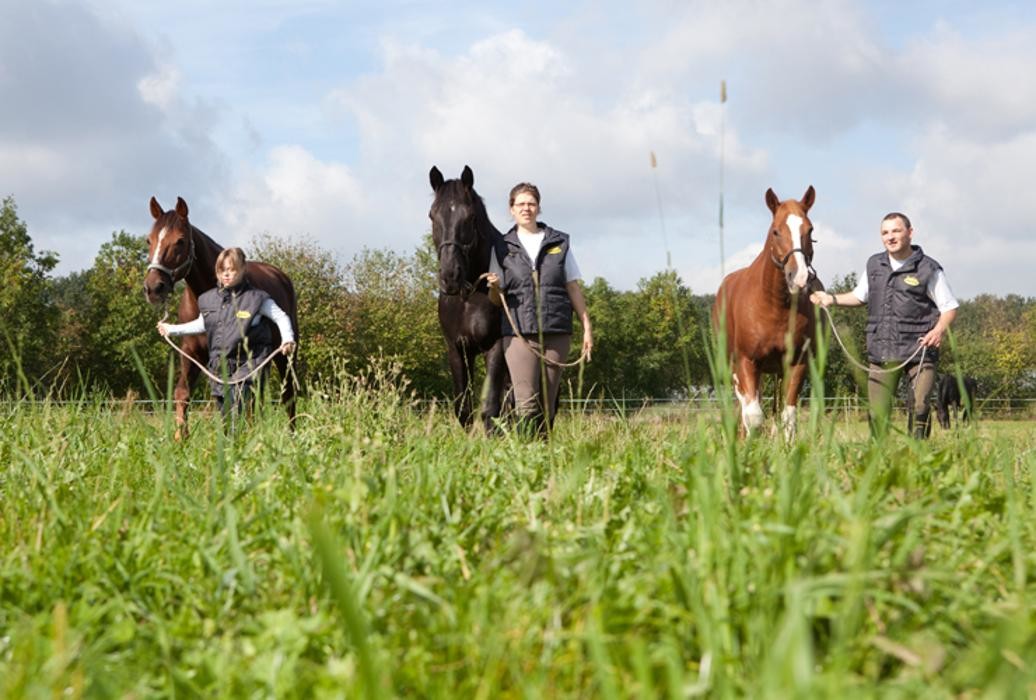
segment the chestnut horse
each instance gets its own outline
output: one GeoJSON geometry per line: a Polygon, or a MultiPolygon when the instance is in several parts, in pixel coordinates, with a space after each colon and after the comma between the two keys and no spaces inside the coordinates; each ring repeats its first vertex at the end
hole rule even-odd
{"type": "Polygon", "coordinates": [[[807,215],[816,198],[814,188],[810,185],[801,200],[780,201],[771,188],[766,191],[765,200],[773,215],[763,248],[752,264],[727,275],[719,288],[713,310],[713,326],[725,331],[729,358],[733,363],[735,392],[740,405],[742,425],[745,432],[752,433],[762,425],[763,415],[760,398],[761,374],[777,374],[779,380],[785,369],[785,361],[789,361],[781,420],[786,436],[794,434],[796,405],[807,368],[808,349],[815,335],[815,318],[809,292],[821,288],[811,265],[813,256],[812,225],[807,215]]]}
{"type": "MultiPolygon", "coordinates": [[[[153,196],[150,201],[150,211],[155,220],[149,235],[149,264],[144,280],[145,296],[149,303],[158,307],[167,300],[177,282],[183,279],[186,288],[179,304],[177,314],[179,323],[191,321],[199,316],[198,296],[217,285],[215,262],[222,247],[188,221],[188,204],[179,196],[174,210],[165,212],[153,196]]],[[[253,287],[266,291],[290,318],[295,334],[298,339],[297,300],[292,282],[285,273],[276,267],[265,263],[248,261],[245,270],[246,278],[253,287]]],[[[200,373],[199,369],[185,357],[180,357],[180,371],[174,393],[176,409],[177,438],[187,435],[187,409],[191,391],[200,373]]],[[[294,377],[288,378],[288,359],[279,353],[272,361],[278,368],[282,381],[281,400],[288,412],[290,425],[294,423],[296,386],[294,377]]],[[[180,349],[205,366],[208,358],[207,337],[203,334],[184,336],[180,349]]],[[[275,348],[281,345],[279,331],[271,323],[275,348]]]]}
{"type": "Polygon", "coordinates": [[[447,344],[448,358],[453,382],[455,415],[465,428],[471,423],[473,412],[472,385],[477,354],[484,354],[488,387],[483,399],[481,417],[487,431],[494,430],[494,420],[500,415],[504,390],[508,378],[501,340],[501,309],[490,302],[481,274],[488,272],[495,241],[502,235],[491,223],[482,199],[473,188],[473,171],[465,165],[460,179],[445,180],[438,168],[433,166],[429,176],[434,198],[429,214],[432,224],[433,240],[438,252],[439,270],[438,314],[442,331],[447,344]]]}

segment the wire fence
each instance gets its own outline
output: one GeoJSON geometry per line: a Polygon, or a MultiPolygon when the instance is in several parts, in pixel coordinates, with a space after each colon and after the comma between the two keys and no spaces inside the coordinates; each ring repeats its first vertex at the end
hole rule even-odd
{"type": "MultiPolygon", "coordinates": [[[[692,415],[717,413],[721,410],[720,399],[709,391],[690,397],[668,398],[635,398],[623,397],[601,398],[560,398],[559,411],[617,415],[644,413],[662,416],[692,415]]],[[[115,398],[71,400],[26,398],[22,399],[0,399],[0,406],[9,409],[18,406],[75,406],[79,407],[98,406],[118,410],[134,409],[153,413],[172,409],[174,402],[170,399],[115,398]]],[[[974,412],[977,418],[1013,420],[1036,419],[1036,398],[1019,397],[977,399],[974,412]]],[[[867,416],[867,401],[865,397],[852,395],[848,396],[825,397],[822,404],[828,414],[841,414],[848,419],[867,416]]],[[[422,409],[430,409],[433,404],[448,406],[450,401],[444,398],[414,398],[413,403],[422,409]]],[[[213,399],[191,399],[188,403],[191,408],[204,408],[216,405],[213,399]]],[[[810,408],[810,397],[803,397],[799,402],[800,409],[807,412],[810,408]]],[[[280,403],[276,398],[269,398],[270,403],[280,403]]]]}
{"type": "MultiPolygon", "coordinates": [[[[659,413],[711,413],[720,411],[720,399],[711,394],[685,398],[590,398],[584,399],[562,398],[560,410],[622,414],[644,411],[659,413]]],[[[1036,398],[997,398],[979,399],[975,402],[974,413],[978,418],[1001,419],[1023,419],[1036,418],[1036,398]]],[[[866,415],[868,404],[866,397],[852,395],[846,396],[824,397],[823,402],[824,409],[829,413],[841,413],[849,417],[866,415]]],[[[812,400],[808,397],[802,397],[798,404],[801,410],[808,411],[812,400]]]]}

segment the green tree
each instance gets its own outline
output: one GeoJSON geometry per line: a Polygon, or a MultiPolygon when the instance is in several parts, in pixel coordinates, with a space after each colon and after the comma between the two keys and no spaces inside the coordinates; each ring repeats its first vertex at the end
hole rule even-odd
{"type": "MultiPolygon", "coordinates": [[[[88,352],[86,359],[80,359],[79,373],[88,378],[92,386],[119,395],[132,391],[142,393],[144,386],[134,356],[140,359],[150,380],[161,390],[166,386],[171,351],[154,329],[161,313],[145,301],[142,285],[148,262],[148,246],[146,238],[120,231],[112,234],[111,240],[102,245],[87,276],[85,287],[85,305],[77,313],[75,309],[66,310],[66,320],[72,313],[85,320],[86,331],[83,335],[88,352]]],[[[180,298],[177,293],[172,300],[174,307],[180,298]]]]}
{"type": "MultiPolygon", "coordinates": [[[[674,272],[668,271],[641,280],[636,290],[623,292],[614,290],[605,280],[598,278],[586,288],[587,301],[594,328],[595,348],[593,359],[584,372],[584,389],[603,391],[606,396],[629,398],[684,396],[689,388],[706,384],[708,374],[701,340],[703,327],[698,304],[674,272]]],[[[575,338],[581,338],[581,330],[577,328],[575,338]]]]}
{"type": "Polygon", "coordinates": [[[334,254],[308,239],[292,241],[266,234],[254,240],[250,249],[250,257],[278,266],[292,279],[298,300],[299,344],[299,360],[308,381],[318,381],[334,376],[336,359],[344,358],[356,333],[358,311],[355,296],[345,286],[345,269],[339,264],[334,254]]]}
{"type": "Polygon", "coordinates": [[[1033,349],[1036,344],[1036,327],[1030,326],[1036,304],[1034,300],[1012,295],[1002,298],[983,293],[970,300],[961,302],[956,320],[952,327],[954,342],[941,363],[944,370],[958,370],[979,380],[981,393],[986,397],[1006,397],[1023,396],[1032,390],[1033,374],[1036,369],[1036,356],[1033,349]]]}
{"type": "Polygon", "coordinates": [[[370,357],[381,356],[399,361],[417,392],[423,396],[446,395],[450,389],[444,343],[438,322],[436,295],[437,285],[437,267],[435,255],[429,250],[430,242],[427,238],[423,246],[410,256],[403,256],[391,251],[365,249],[355,257],[346,270],[346,286],[354,296],[357,310],[354,334],[347,345],[349,366],[354,370],[359,369],[370,357]]]}
{"type": "MultiPolygon", "coordinates": [[[[827,396],[838,396],[866,394],[866,373],[855,367],[846,354],[851,354],[853,359],[865,365],[868,363],[866,351],[866,331],[867,311],[865,307],[833,307],[829,310],[839,336],[847,347],[842,349],[832,332],[830,338],[824,389],[827,396]]],[[[834,294],[848,292],[855,288],[858,282],[856,273],[850,273],[842,277],[835,277],[827,290],[834,294]]],[[[828,322],[828,315],[820,311],[821,321],[825,327],[828,322]]]]}
{"type": "MultiPolygon", "coordinates": [[[[13,197],[6,197],[0,207],[0,340],[5,346],[0,356],[0,387],[7,393],[19,385],[19,370],[27,384],[39,389],[56,368],[57,356],[53,351],[57,330],[59,314],[52,300],[52,282],[49,275],[58,262],[57,255],[49,251],[36,252],[25,223],[19,219],[13,197]]],[[[30,388],[23,383],[22,389],[30,388]]]]}

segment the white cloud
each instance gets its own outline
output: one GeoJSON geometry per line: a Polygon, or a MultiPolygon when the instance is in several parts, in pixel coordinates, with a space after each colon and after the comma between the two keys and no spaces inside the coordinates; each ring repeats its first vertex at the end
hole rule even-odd
{"type": "Polygon", "coordinates": [[[268,162],[260,172],[237,183],[222,217],[222,223],[235,244],[244,245],[255,236],[266,233],[282,236],[315,236],[334,246],[339,237],[354,234],[353,225],[368,214],[360,185],[347,166],[322,162],[300,146],[281,146],[271,150],[268,162]]]}
{"type": "Polygon", "coordinates": [[[151,194],[175,193],[187,183],[199,191],[211,191],[221,175],[218,151],[205,134],[210,118],[186,101],[171,98],[175,69],[159,69],[150,49],[134,32],[106,21],[81,4],[42,0],[33,3],[5,3],[0,28],[0,64],[10,70],[0,87],[0,193],[12,194],[38,248],[58,251],[63,272],[89,266],[100,245],[117,229],[140,230],[150,224],[146,204],[151,194]]]}
{"type": "MultiPolygon", "coordinates": [[[[363,142],[363,155],[355,170],[372,199],[370,208],[386,212],[382,224],[414,244],[425,230],[429,191],[424,175],[434,163],[449,177],[456,177],[464,163],[473,166],[478,187],[498,227],[507,227],[505,192],[518,180],[532,180],[542,187],[545,217],[560,227],[577,227],[585,246],[623,226],[631,218],[656,217],[656,196],[648,160],[651,150],[659,155],[659,186],[674,218],[714,201],[715,164],[718,153],[718,110],[714,104],[690,102],[664,87],[604,98],[586,93],[564,50],[515,30],[481,40],[455,57],[386,42],[383,69],[329,95],[330,111],[353,116],[363,142]],[[417,186],[420,197],[398,196],[406,186],[417,186]],[[379,192],[393,193],[394,201],[379,192]]],[[[736,129],[727,127],[728,156],[731,169],[758,170],[764,166],[765,154],[742,146],[736,129]]]]}
{"type": "Polygon", "coordinates": [[[902,97],[910,113],[916,116],[938,119],[971,138],[979,140],[998,140],[1015,135],[1020,131],[1031,131],[1036,120],[1036,84],[1032,79],[1032,66],[1036,64],[1036,27],[1031,25],[1010,29],[993,37],[971,38],[942,22],[932,35],[911,43],[901,55],[892,61],[897,74],[904,76],[905,92],[902,97]]]}
{"type": "Polygon", "coordinates": [[[167,110],[172,106],[179,89],[181,81],[181,74],[176,68],[167,66],[155,73],[145,76],[138,81],[137,88],[144,102],[155,106],[163,110],[167,110]]]}
{"type": "Polygon", "coordinates": [[[941,24],[925,23],[924,10],[901,13],[846,0],[816,4],[802,0],[659,3],[558,11],[550,22],[514,21],[504,9],[486,4],[460,33],[446,30],[455,18],[445,15],[429,30],[421,11],[377,12],[362,46],[381,31],[380,55],[362,55],[363,74],[302,29],[323,20],[363,19],[353,10],[316,0],[300,8],[274,0],[244,14],[237,5],[209,13],[201,34],[181,11],[113,4],[44,1],[4,5],[0,34],[0,99],[19,108],[0,110],[0,194],[13,193],[39,247],[59,250],[65,270],[86,265],[112,229],[146,227],[148,197],[189,199],[194,221],[221,239],[245,244],[255,233],[308,234],[347,257],[366,245],[410,250],[428,229],[428,170],[434,163],[450,178],[469,163],[497,226],[507,227],[505,193],[519,179],[542,186],[545,220],[573,233],[583,271],[625,288],[664,266],[661,214],[672,259],[696,291],[709,292],[718,284],[717,206],[721,115],[724,120],[727,269],[760,243],[769,217],[761,196],[769,185],[786,198],[816,185],[817,269],[832,275],[853,271],[878,247],[877,221],[887,210],[902,209],[915,218],[921,243],[945,264],[959,294],[1024,289],[1033,294],[1029,241],[1036,210],[1025,189],[1036,150],[1036,85],[1027,77],[1036,60],[1036,25],[987,21],[980,32],[950,9],[941,24]],[[718,100],[719,79],[728,79],[730,102],[721,110],[718,100]]]}

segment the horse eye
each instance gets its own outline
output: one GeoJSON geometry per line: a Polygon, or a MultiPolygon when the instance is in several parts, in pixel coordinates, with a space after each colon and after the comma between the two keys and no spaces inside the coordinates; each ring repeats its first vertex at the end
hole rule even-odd
{"type": "Polygon", "coordinates": [[[779,232],[777,229],[773,229],[772,231],[772,235],[776,237],[779,236],[779,232]]]}

